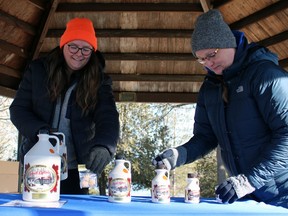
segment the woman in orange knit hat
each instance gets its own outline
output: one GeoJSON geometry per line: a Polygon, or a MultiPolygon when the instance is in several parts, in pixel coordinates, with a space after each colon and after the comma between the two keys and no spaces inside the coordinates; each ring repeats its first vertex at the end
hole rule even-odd
{"type": "Polygon", "coordinates": [[[68,172],[68,178],[61,181],[60,190],[62,194],[87,194],[89,189],[81,189],[79,182],[78,164],[85,164],[88,169],[99,175],[111,160],[115,152],[119,136],[119,120],[115,102],[112,92],[112,82],[109,76],[104,73],[105,61],[101,53],[97,49],[97,40],[92,21],[85,18],[74,18],[67,23],[66,29],[60,40],[60,45],[51,51],[46,57],[35,60],[28,66],[26,70],[15,98],[10,108],[11,121],[12,121],[24,138],[20,148],[20,154],[22,162],[25,155],[37,141],[37,135],[39,130],[58,131],[65,134],[67,148],[68,172]]]}

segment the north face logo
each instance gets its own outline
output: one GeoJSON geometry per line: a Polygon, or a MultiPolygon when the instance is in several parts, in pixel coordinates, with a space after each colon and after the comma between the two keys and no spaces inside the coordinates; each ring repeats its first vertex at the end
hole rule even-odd
{"type": "Polygon", "coordinates": [[[237,93],[243,92],[244,90],[243,86],[239,86],[236,90],[237,93]]]}

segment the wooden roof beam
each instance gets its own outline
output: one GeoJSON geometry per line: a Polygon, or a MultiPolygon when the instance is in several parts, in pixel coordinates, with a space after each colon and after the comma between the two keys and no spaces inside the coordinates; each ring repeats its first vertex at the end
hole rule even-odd
{"type": "Polygon", "coordinates": [[[178,75],[162,74],[160,75],[154,74],[111,74],[109,73],[109,75],[112,79],[114,81],[122,81],[127,82],[131,81],[140,82],[203,82],[205,77],[205,75],[198,74],[192,75],[186,75],[176,74],[178,75]]]}
{"type": "MultiPolygon", "coordinates": [[[[104,38],[111,37],[128,37],[126,38],[133,37],[145,37],[164,38],[174,37],[179,38],[190,38],[192,34],[193,30],[186,30],[166,29],[95,29],[97,37],[106,37],[104,38]]],[[[64,29],[49,29],[46,36],[48,38],[60,38],[64,32],[66,30],[64,29]]]]}
{"type": "Polygon", "coordinates": [[[15,27],[19,28],[25,32],[33,36],[36,35],[36,29],[31,25],[5,12],[1,10],[0,11],[0,20],[1,20],[15,27]]]}
{"type": "Polygon", "coordinates": [[[288,67],[288,59],[287,58],[279,61],[279,65],[284,68],[287,67],[288,67]]]}
{"type": "Polygon", "coordinates": [[[204,12],[208,12],[210,10],[211,6],[211,0],[200,0],[200,2],[204,12]]]}
{"type": "MultiPolygon", "coordinates": [[[[192,54],[188,53],[101,53],[104,55],[105,59],[105,60],[124,61],[134,61],[149,60],[153,61],[154,60],[159,61],[157,60],[170,61],[195,61],[195,59],[192,54]]],[[[41,52],[39,56],[44,56],[48,54],[45,52],[41,52]]]]}
{"type": "Polygon", "coordinates": [[[238,21],[231,24],[230,23],[230,28],[233,29],[237,30],[249,25],[253,23],[255,23],[278,12],[286,9],[287,7],[288,9],[288,1],[279,1],[267,7],[244,18],[238,21]]]}
{"type": "Polygon", "coordinates": [[[288,30],[286,31],[285,31],[276,35],[270,37],[265,39],[258,42],[257,43],[263,46],[269,46],[279,43],[288,39],[288,30]]]}
{"type": "Polygon", "coordinates": [[[104,56],[106,60],[117,60],[121,61],[138,60],[156,60],[179,61],[195,61],[195,59],[192,54],[193,53],[103,53],[104,56]]]}
{"type": "Polygon", "coordinates": [[[114,91],[114,95],[116,102],[129,102],[160,103],[196,103],[197,99],[198,93],[194,93],[174,92],[118,92],[114,91]]]}
{"type": "Polygon", "coordinates": [[[19,47],[13,44],[12,44],[0,39],[0,48],[3,50],[7,50],[5,51],[10,52],[15,53],[15,54],[24,58],[27,58],[29,56],[26,50],[24,50],[24,48],[19,47]]]}
{"type": "Polygon", "coordinates": [[[19,78],[21,78],[21,74],[20,76],[19,71],[12,68],[8,67],[4,65],[0,65],[0,74],[2,74],[12,77],[21,79],[19,78]]]}
{"type": "Polygon", "coordinates": [[[4,96],[10,98],[14,98],[16,94],[16,90],[10,88],[4,87],[0,85],[0,88],[1,96],[4,96]]]}
{"type": "Polygon", "coordinates": [[[28,1],[36,7],[39,8],[39,9],[44,11],[46,7],[45,2],[46,1],[40,0],[30,0],[28,1]]]}
{"type": "Polygon", "coordinates": [[[203,10],[201,6],[201,4],[197,3],[59,3],[56,12],[87,12],[91,11],[92,12],[107,12],[107,11],[111,12],[136,11],[134,12],[146,11],[177,12],[203,12],[203,10]]]}
{"type": "Polygon", "coordinates": [[[48,30],[48,26],[51,19],[57,7],[58,3],[59,0],[52,0],[46,5],[46,9],[43,16],[42,17],[39,27],[39,31],[36,38],[34,40],[35,42],[33,43],[32,50],[31,52],[33,53],[32,58],[33,59],[39,56],[39,53],[43,43],[48,30]]]}

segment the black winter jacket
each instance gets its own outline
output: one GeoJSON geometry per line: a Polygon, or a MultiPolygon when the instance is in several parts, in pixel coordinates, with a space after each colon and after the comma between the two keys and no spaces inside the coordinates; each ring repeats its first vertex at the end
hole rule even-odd
{"type": "MultiPolygon", "coordinates": [[[[102,65],[100,65],[101,73],[103,73],[103,78],[101,86],[98,93],[98,101],[95,109],[87,116],[83,118],[81,108],[75,103],[75,91],[72,92],[68,103],[69,105],[66,114],[70,120],[71,130],[74,145],[77,156],[78,163],[86,163],[86,159],[88,158],[88,154],[93,147],[99,145],[107,148],[112,156],[115,152],[119,136],[119,118],[115,102],[112,91],[112,81],[109,76],[104,73],[104,69],[105,63],[101,53],[97,51],[97,55],[102,58],[102,65]]],[[[48,73],[46,69],[46,59],[42,58],[34,61],[27,67],[15,98],[10,107],[11,120],[24,138],[19,151],[21,160],[23,161],[24,156],[37,141],[37,134],[40,128],[51,127],[56,103],[49,100],[47,88],[47,77],[48,73]]]]}
{"type": "Polygon", "coordinates": [[[234,32],[238,45],[233,64],[223,72],[223,82],[219,80],[213,72],[209,71],[199,93],[195,116],[194,135],[184,146],[188,152],[186,163],[189,163],[205,155],[213,149],[219,144],[223,161],[230,175],[245,174],[251,183],[256,189],[253,194],[257,200],[272,204],[281,205],[288,208],[288,73],[279,67],[277,56],[266,49],[255,44],[248,44],[244,34],[240,32],[234,32]],[[227,86],[229,94],[229,100],[228,104],[223,103],[222,94],[223,83],[227,86]]]}

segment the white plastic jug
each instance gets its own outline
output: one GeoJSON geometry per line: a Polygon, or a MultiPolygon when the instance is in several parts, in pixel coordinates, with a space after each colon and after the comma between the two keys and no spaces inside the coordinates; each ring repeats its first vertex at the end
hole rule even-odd
{"type": "Polygon", "coordinates": [[[185,188],[185,202],[188,203],[193,203],[195,204],[200,202],[200,192],[199,179],[197,178],[197,174],[188,173],[187,180],[187,186],[185,188]]]}
{"type": "Polygon", "coordinates": [[[40,202],[47,202],[58,201],[60,198],[60,178],[61,158],[59,154],[59,139],[55,136],[43,133],[38,134],[39,140],[27,153],[24,157],[24,173],[23,180],[24,186],[22,196],[23,200],[27,201],[40,202]],[[49,139],[56,139],[56,146],[54,147],[49,141],[49,139]]]}
{"type": "Polygon", "coordinates": [[[111,202],[126,203],[131,202],[131,163],[128,161],[124,159],[116,159],[115,162],[115,166],[111,172],[109,173],[108,180],[108,188],[109,192],[108,201],[111,202]]]}
{"type": "Polygon", "coordinates": [[[160,168],[155,170],[156,174],[152,181],[152,202],[157,203],[170,203],[170,186],[169,171],[166,169],[160,169],[160,168]]]}
{"type": "Polygon", "coordinates": [[[65,136],[64,133],[60,132],[55,132],[52,134],[58,135],[59,141],[60,141],[59,150],[59,154],[61,157],[61,174],[60,179],[61,181],[67,179],[68,177],[68,170],[67,153],[67,148],[65,140],[65,136]],[[60,139],[59,137],[60,135],[60,139]]]}

